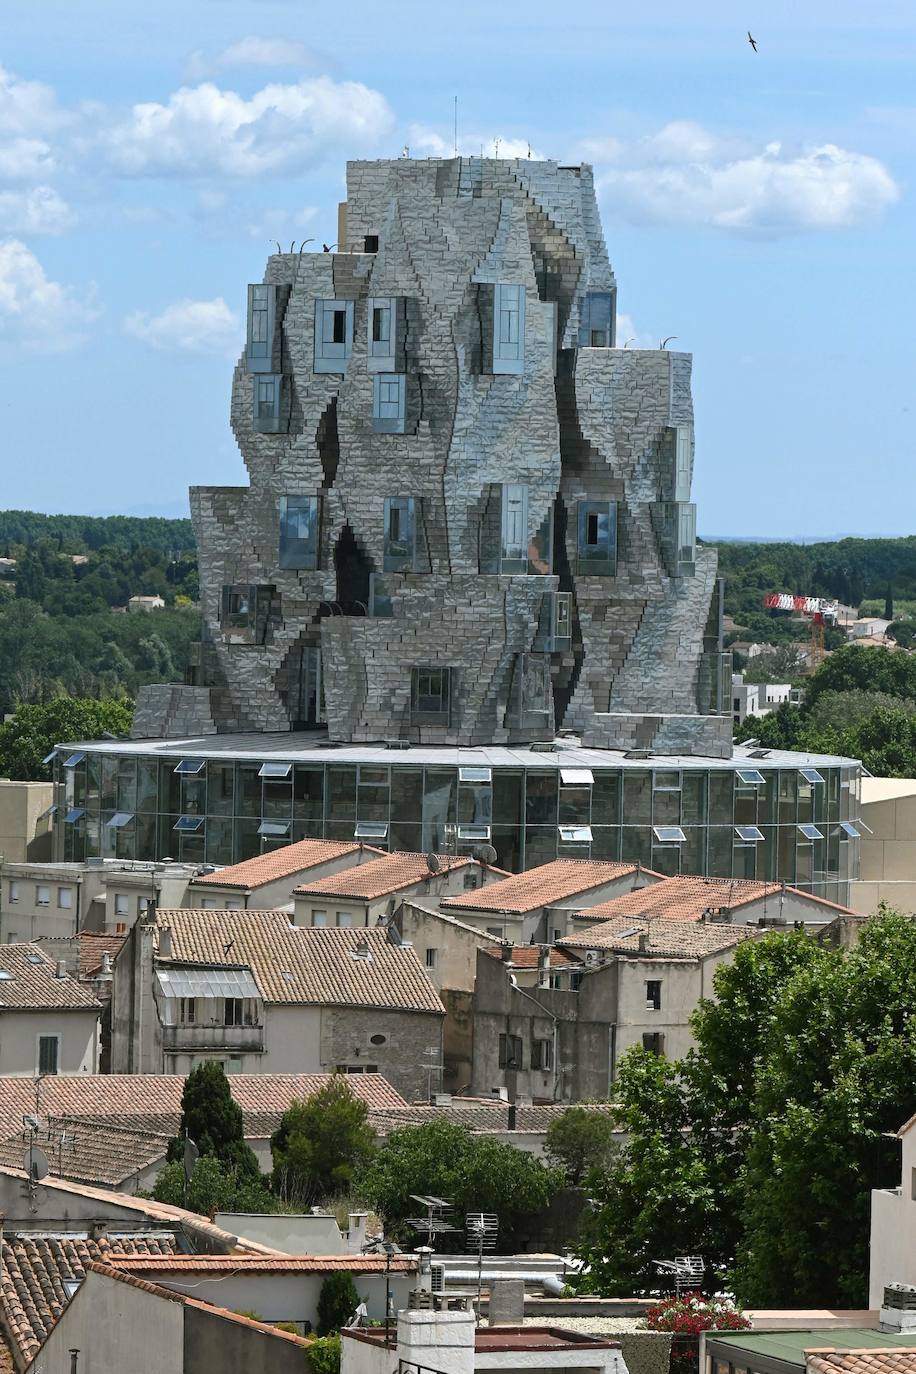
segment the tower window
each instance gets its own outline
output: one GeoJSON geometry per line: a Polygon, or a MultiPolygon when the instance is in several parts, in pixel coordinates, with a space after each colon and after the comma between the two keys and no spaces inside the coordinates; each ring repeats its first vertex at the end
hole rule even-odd
{"type": "Polygon", "coordinates": [[[493,373],[521,373],[524,369],[525,315],[525,286],[518,284],[500,283],[495,286],[493,298],[494,302],[493,373]]]}
{"type": "Polygon", "coordinates": [[[451,670],[446,667],[416,667],[412,669],[411,686],[411,717],[414,722],[447,725],[449,721],[451,689],[451,670]]]}
{"type": "Polygon", "coordinates": [[[314,570],[318,565],[318,545],[319,521],[318,498],[314,496],[302,496],[288,495],[280,497],[279,518],[279,566],[285,569],[314,570]]]}
{"type": "Polygon", "coordinates": [[[410,571],[414,570],[415,550],[415,506],[413,497],[390,497],[385,499],[384,516],[385,521],[383,571],[410,571]]]}
{"type": "Polygon", "coordinates": [[[616,576],[617,552],[617,503],[613,501],[585,501],[578,504],[578,570],[580,574],[616,576]]]}
{"type": "Polygon", "coordinates": [[[373,411],[373,430],[382,433],[404,433],[406,426],[406,376],[402,374],[378,373],[374,378],[373,411]]]}
{"type": "Polygon", "coordinates": [[[318,373],[344,372],[352,350],[354,309],[353,301],[319,300],[315,300],[314,355],[313,370],[318,373]]]}
{"type": "Polygon", "coordinates": [[[256,433],[276,433],[280,431],[281,417],[282,376],[275,374],[257,374],[254,379],[252,424],[256,433]]]}
{"type": "Polygon", "coordinates": [[[248,287],[248,312],[246,354],[246,362],[250,373],[273,372],[274,337],[276,318],[277,286],[265,284],[255,284],[248,287]]]}
{"type": "Polygon", "coordinates": [[[615,310],[614,293],[606,291],[588,291],[580,303],[579,347],[608,348],[614,346],[614,322],[615,310]]]}

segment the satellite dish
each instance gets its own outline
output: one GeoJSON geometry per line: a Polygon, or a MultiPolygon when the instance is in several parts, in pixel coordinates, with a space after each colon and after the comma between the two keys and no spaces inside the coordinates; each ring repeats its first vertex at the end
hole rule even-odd
{"type": "Polygon", "coordinates": [[[45,1153],[39,1147],[31,1146],[26,1149],[24,1165],[25,1169],[33,1183],[37,1182],[45,1178],[49,1172],[49,1162],[45,1153]]]}
{"type": "Polygon", "coordinates": [[[426,854],[425,858],[428,870],[432,874],[438,874],[441,870],[441,861],[438,855],[434,851],[426,854]]]}
{"type": "Polygon", "coordinates": [[[199,1152],[198,1148],[192,1139],[186,1137],[183,1144],[183,1163],[186,1182],[190,1182],[197,1161],[199,1157],[199,1152]]]}
{"type": "Polygon", "coordinates": [[[498,857],[497,852],[492,844],[487,843],[479,846],[475,849],[475,857],[483,864],[491,865],[495,863],[498,857]]]}

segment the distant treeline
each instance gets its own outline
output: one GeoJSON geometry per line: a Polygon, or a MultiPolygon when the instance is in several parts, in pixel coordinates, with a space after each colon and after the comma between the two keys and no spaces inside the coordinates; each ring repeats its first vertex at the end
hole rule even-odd
{"type": "Polygon", "coordinates": [[[726,580],[726,611],[743,625],[750,616],[762,614],[764,593],[771,592],[818,595],[858,608],[864,600],[880,600],[882,609],[886,600],[911,600],[916,598],[916,535],[899,538],[849,539],[806,545],[787,543],[718,543],[720,573],[726,580]]]}
{"type": "Polygon", "coordinates": [[[16,547],[45,543],[61,552],[80,554],[105,548],[134,549],[142,547],[164,553],[188,552],[194,550],[195,543],[190,520],[155,517],[50,515],[28,511],[8,510],[0,512],[0,552],[5,556],[15,556],[16,547]]]}

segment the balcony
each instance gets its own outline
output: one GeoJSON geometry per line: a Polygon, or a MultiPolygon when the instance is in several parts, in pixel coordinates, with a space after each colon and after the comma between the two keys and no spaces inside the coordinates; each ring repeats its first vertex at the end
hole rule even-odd
{"type": "Polygon", "coordinates": [[[185,1025],[163,1025],[162,1030],[163,1049],[168,1052],[179,1052],[194,1053],[208,1051],[224,1051],[232,1054],[249,1053],[263,1053],[265,1048],[263,1023],[252,1026],[185,1025]]]}

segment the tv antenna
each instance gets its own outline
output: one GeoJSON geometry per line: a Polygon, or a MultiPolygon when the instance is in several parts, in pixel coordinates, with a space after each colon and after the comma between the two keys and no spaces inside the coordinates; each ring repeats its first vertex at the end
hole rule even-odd
{"type": "Polygon", "coordinates": [[[420,1195],[410,1194],[411,1199],[418,1202],[426,1211],[426,1217],[410,1218],[405,1219],[407,1225],[418,1232],[425,1233],[427,1246],[431,1249],[436,1249],[433,1243],[436,1236],[459,1233],[461,1229],[446,1219],[446,1214],[452,1209],[452,1202],[433,1195],[420,1195]]]}

